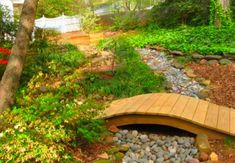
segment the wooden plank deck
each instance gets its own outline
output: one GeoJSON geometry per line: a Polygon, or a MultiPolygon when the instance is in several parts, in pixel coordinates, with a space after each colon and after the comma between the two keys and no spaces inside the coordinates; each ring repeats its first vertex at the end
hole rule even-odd
{"type": "Polygon", "coordinates": [[[235,136],[235,109],[217,105],[206,101],[197,99],[192,97],[171,93],[154,93],[152,94],[140,95],[124,99],[113,101],[110,105],[104,112],[104,118],[107,119],[107,125],[114,125],[118,126],[132,124],[157,124],[166,125],[183,129],[196,134],[203,133],[208,134],[209,137],[218,138],[223,138],[227,136],[235,136]]]}

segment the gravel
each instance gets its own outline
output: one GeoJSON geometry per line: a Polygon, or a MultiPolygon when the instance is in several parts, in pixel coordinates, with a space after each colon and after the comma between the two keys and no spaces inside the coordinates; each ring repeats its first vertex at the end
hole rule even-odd
{"type": "Polygon", "coordinates": [[[195,138],[191,137],[167,136],[154,134],[150,134],[140,133],[135,130],[131,131],[125,130],[121,130],[115,134],[114,140],[116,144],[127,147],[127,145],[130,149],[126,152],[122,162],[125,163],[159,163],[165,162],[173,163],[190,162],[197,160],[198,154],[198,149],[194,146],[195,138]],[[130,139],[127,137],[130,133],[134,139],[130,139]]]}
{"type": "Polygon", "coordinates": [[[169,60],[166,56],[167,56],[165,52],[160,52],[155,50],[143,48],[144,49],[137,49],[137,50],[142,56],[145,63],[153,70],[164,74],[167,80],[169,86],[170,92],[176,93],[193,97],[198,97],[197,95],[203,88],[198,82],[190,78],[185,74],[185,70],[184,69],[176,68],[173,66],[173,60],[169,60]]]}

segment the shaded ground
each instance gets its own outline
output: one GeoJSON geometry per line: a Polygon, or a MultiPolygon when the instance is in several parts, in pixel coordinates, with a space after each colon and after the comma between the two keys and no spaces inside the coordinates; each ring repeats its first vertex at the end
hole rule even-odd
{"type": "Polygon", "coordinates": [[[223,163],[235,163],[235,150],[233,150],[230,148],[226,146],[225,145],[223,140],[209,140],[211,147],[212,151],[215,151],[217,155],[218,153],[219,159],[220,161],[218,162],[223,163]]]}
{"type": "Polygon", "coordinates": [[[81,161],[85,163],[89,163],[93,162],[99,158],[99,154],[100,155],[104,152],[111,148],[111,145],[102,143],[97,143],[93,144],[89,144],[85,145],[81,148],[78,148],[78,150],[74,152],[75,157],[77,161],[81,161]]]}
{"type": "Polygon", "coordinates": [[[222,105],[230,107],[235,108],[235,63],[234,63],[230,65],[223,66],[215,64],[211,66],[207,64],[200,64],[194,63],[189,66],[194,70],[194,73],[199,77],[205,78],[210,80],[212,84],[209,94],[209,98],[215,103],[219,105],[222,105]]]}

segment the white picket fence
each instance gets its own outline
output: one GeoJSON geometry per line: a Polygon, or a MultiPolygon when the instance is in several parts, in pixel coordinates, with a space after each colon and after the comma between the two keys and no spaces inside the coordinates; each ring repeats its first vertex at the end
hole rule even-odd
{"type": "Polygon", "coordinates": [[[62,33],[77,31],[81,30],[81,21],[80,16],[68,16],[62,15],[62,16],[54,18],[47,18],[43,16],[42,18],[36,20],[35,23],[35,27],[45,29],[50,29],[55,30],[62,33]]]}
{"type": "Polygon", "coordinates": [[[25,0],[10,0],[14,3],[12,4],[23,4],[25,0]]]}

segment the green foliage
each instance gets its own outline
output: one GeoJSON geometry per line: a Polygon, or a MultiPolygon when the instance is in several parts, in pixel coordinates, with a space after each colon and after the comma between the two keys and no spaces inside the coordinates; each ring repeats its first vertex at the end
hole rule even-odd
{"type": "Polygon", "coordinates": [[[51,75],[55,74],[64,75],[71,72],[75,68],[77,68],[86,61],[85,58],[84,54],[80,51],[78,50],[76,46],[70,44],[60,45],[54,44],[47,41],[41,40],[43,41],[37,40],[31,45],[30,49],[31,53],[26,59],[25,66],[25,71],[23,71],[22,79],[21,80],[21,84],[24,85],[37,73],[41,71],[41,72],[51,74],[51,75]],[[41,42],[40,44],[38,43],[41,42]]]}
{"type": "Polygon", "coordinates": [[[230,4],[231,2],[231,9],[233,21],[235,21],[235,1],[231,1],[230,4]]]}
{"type": "Polygon", "coordinates": [[[111,27],[111,30],[131,30],[137,28],[140,24],[142,18],[140,17],[138,17],[137,13],[134,11],[128,11],[124,13],[115,13],[113,17],[113,23],[111,27]]]}
{"type": "Polygon", "coordinates": [[[153,8],[151,12],[152,17],[151,15],[152,22],[156,23],[160,26],[166,27],[170,27],[184,24],[191,25],[201,25],[208,24],[209,20],[209,12],[210,4],[209,0],[173,0],[175,1],[170,0],[166,0],[161,3],[157,5],[153,8]]]}
{"type": "Polygon", "coordinates": [[[113,40],[109,45],[108,43],[108,48],[113,50],[120,65],[116,70],[113,75],[112,79],[108,80],[103,79],[101,75],[91,74],[87,76],[86,80],[81,83],[86,90],[86,92],[90,94],[94,94],[98,93],[102,95],[113,95],[117,97],[127,97],[145,93],[158,92],[164,90],[164,83],[165,79],[159,75],[155,75],[146,64],[142,63],[139,54],[123,39],[113,40]]]}
{"type": "MultiPolygon", "coordinates": [[[[219,54],[228,53],[235,54],[235,25],[222,27],[219,29],[213,26],[189,27],[184,26],[173,29],[165,29],[159,28],[155,29],[151,28],[150,29],[146,28],[140,31],[138,35],[132,36],[126,36],[126,38],[131,45],[135,47],[144,47],[147,45],[157,45],[173,50],[178,50],[184,52],[190,53],[197,52],[203,54],[219,54]]],[[[105,45],[106,40],[103,42],[101,46],[105,45]]]]}
{"type": "Polygon", "coordinates": [[[77,1],[75,0],[58,0],[40,0],[38,5],[37,12],[37,18],[39,18],[43,16],[43,15],[47,17],[51,18],[59,16],[61,16],[63,13],[67,15],[76,15],[78,13],[79,5],[77,5],[77,1]]]}
{"type": "Polygon", "coordinates": [[[96,31],[100,29],[100,25],[99,27],[98,22],[100,19],[95,14],[92,10],[91,8],[86,8],[88,9],[83,10],[81,19],[82,29],[84,31],[90,33],[88,32],[96,31]]]}
{"type": "Polygon", "coordinates": [[[71,51],[65,52],[62,54],[56,53],[58,54],[54,53],[56,54],[50,54],[48,55],[43,59],[47,62],[52,62],[52,61],[60,64],[64,67],[77,68],[83,63],[84,63],[85,59],[85,57],[80,51],[76,50],[77,51],[71,51]]]}
{"type": "Polygon", "coordinates": [[[78,136],[79,135],[86,140],[92,143],[93,143],[99,140],[100,136],[100,132],[104,131],[104,129],[102,125],[103,125],[103,121],[99,120],[89,120],[86,119],[79,121],[78,126],[84,126],[77,129],[78,136]]]}
{"type": "Polygon", "coordinates": [[[228,147],[234,150],[235,150],[235,137],[228,137],[230,138],[226,138],[224,141],[224,144],[228,147]]]}
{"type": "Polygon", "coordinates": [[[1,161],[28,162],[74,162],[71,152],[72,148],[79,144],[88,143],[99,141],[101,136],[105,133],[102,120],[94,119],[103,108],[103,103],[95,101],[90,98],[83,98],[82,93],[84,91],[77,81],[77,77],[81,77],[81,73],[79,71],[75,71],[72,75],[58,76],[59,74],[50,75],[41,72],[33,77],[25,88],[23,88],[18,92],[17,97],[16,105],[12,110],[1,115],[0,120],[4,124],[0,134],[0,155],[1,161]],[[62,82],[56,86],[52,86],[55,84],[48,85],[48,83],[53,83],[57,78],[61,78],[62,82]],[[41,90],[43,86],[45,89],[41,90]]]}
{"type": "Polygon", "coordinates": [[[12,46],[13,41],[12,41],[16,34],[17,26],[17,20],[13,21],[10,20],[12,19],[11,16],[10,17],[9,13],[8,9],[0,5],[0,47],[11,48],[12,46]],[[5,37],[6,36],[8,37],[5,37]]]}
{"type": "Polygon", "coordinates": [[[38,31],[36,34],[36,39],[30,47],[29,54],[26,60],[25,70],[23,73],[21,84],[21,89],[17,92],[17,96],[15,106],[9,111],[0,116],[0,120],[4,125],[0,125],[0,162],[5,162],[9,161],[16,162],[75,162],[72,153],[73,149],[79,144],[90,143],[100,140],[101,136],[106,133],[103,124],[103,120],[95,119],[103,108],[103,103],[84,96],[85,89],[76,81],[83,76],[81,72],[76,70],[79,66],[85,62],[85,55],[79,51],[76,46],[70,44],[60,45],[50,42],[48,38],[53,34],[48,31],[38,31]]]}
{"type": "Polygon", "coordinates": [[[175,58],[176,60],[176,62],[181,63],[179,64],[185,65],[193,60],[191,56],[179,56],[175,58]]]}

